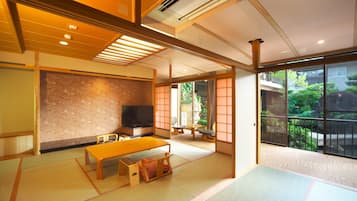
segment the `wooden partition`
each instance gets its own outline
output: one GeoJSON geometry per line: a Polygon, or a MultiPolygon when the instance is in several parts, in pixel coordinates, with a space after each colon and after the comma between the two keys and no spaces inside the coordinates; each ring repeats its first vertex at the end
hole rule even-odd
{"type": "Polygon", "coordinates": [[[170,90],[171,86],[159,86],[155,88],[155,134],[163,137],[170,138],[170,90]]]}
{"type": "Polygon", "coordinates": [[[233,149],[232,148],[232,142],[233,132],[232,134],[233,126],[232,121],[233,117],[232,112],[232,94],[233,90],[232,85],[232,78],[223,78],[221,79],[217,79],[216,84],[216,120],[217,146],[216,148],[217,152],[221,152],[229,154],[232,154],[233,149]]]}

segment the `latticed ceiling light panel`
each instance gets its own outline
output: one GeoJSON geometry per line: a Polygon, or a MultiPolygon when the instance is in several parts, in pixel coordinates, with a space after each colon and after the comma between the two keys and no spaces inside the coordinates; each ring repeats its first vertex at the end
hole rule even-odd
{"type": "Polygon", "coordinates": [[[124,35],[117,39],[117,40],[107,47],[97,55],[95,56],[94,60],[97,61],[122,65],[126,65],[158,52],[164,49],[162,46],[152,43],[124,35]]]}

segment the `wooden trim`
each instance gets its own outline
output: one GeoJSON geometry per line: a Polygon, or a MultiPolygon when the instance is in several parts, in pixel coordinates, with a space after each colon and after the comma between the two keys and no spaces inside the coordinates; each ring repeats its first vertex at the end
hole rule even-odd
{"type": "Polygon", "coordinates": [[[10,27],[10,28],[14,34],[15,35],[17,44],[18,52],[23,53],[25,50],[25,48],[23,36],[20,22],[18,12],[16,5],[16,3],[6,0],[2,0],[3,2],[5,14],[8,19],[8,20],[10,27]]]}
{"type": "Polygon", "coordinates": [[[296,68],[300,68],[310,66],[320,65],[327,64],[345,62],[357,60],[357,55],[355,54],[351,54],[353,55],[347,55],[332,57],[328,57],[318,60],[309,61],[305,62],[290,64],[283,65],[279,65],[271,67],[262,68],[258,69],[258,73],[265,72],[275,71],[282,70],[296,68]]]}
{"type": "Polygon", "coordinates": [[[220,11],[221,11],[226,8],[235,4],[242,0],[228,0],[227,2],[223,3],[220,5],[206,12],[205,12],[198,16],[182,24],[175,29],[175,32],[178,33],[184,30],[190,26],[195,23],[197,23],[220,11]]]}
{"type": "Polygon", "coordinates": [[[15,159],[18,158],[22,158],[26,157],[33,156],[33,150],[29,149],[31,150],[28,150],[24,152],[16,154],[2,156],[0,157],[0,161],[5,160],[15,159]]]}
{"type": "Polygon", "coordinates": [[[34,70],[34,67],[32,66],[28,66],[24,64],[10,63],[6,63],[0,62],[0,68],[16,69],[34,70]]]}
{"type": "Polygon", "coordinates": [[[233,77],[232,80],[232,147],[232,178],[236,178],[236,157],[236,119],[236,99],[235,90],[236,88],[235,83],[236,71],[234,67],[232,70],[233,77]]]}
{"type": "Polygon", "coordinates": [[[153,131],[154,135],[156,135],[155,131],[156,125],[156,114],[155,116],[156,108],[156,86],[155,86],[157,79],[157,71],[155,68],[153,71],[152,89],[152,97],[153,113],[153,129],[154,127],[153,131]]]}
{"type": "Polygon", "coordinates": [[[17,172],[15,179],[15,182],[14,182],[10,198],[10,201],[16,201],[18,189],[19,187],[20,181],[22,170],[22,163],[23,159],[21,157],[18,165],[17,172]]]}
{"type": "Polygon", "coordinates": [[[33,149],[34,155],[40,155],[40,143],[41,145],[40,138],[40,76],[39,57],[39,53],[37,50],[35,53],[35,57],[34,76],[34,104],[35,102],[34,109],[34,126],[33,145],[33,149]]]}
{"type": "Polygon", "coordinates": [[[120,18],[71,0],[54,1],[42,0],[10,0],[24,5],[43,10],[54,14],[73,19],[99,27],[117,32],[140,39],[159,44],[160,45],[181,50],[187,53],[230,66],[234,66],[246,70],[250,70],[249,66],[240,62],[194,45],[188,43],[183,41],[152,30],[120,18]]]}
{"type": "Polygon", "coordinates": [[[169,67],[169,83],[172,83],[172,65],[170,62],[169,67]]]}
{"type": "Polygon", "coordinates": [[[284,31],[274,19],[270,14],[258,0],[249,0],[249,1],[254,8],[264,17],[271,26],[278,34],[280,36],[290,49],[292,53],[296,56],[299,56],[299,54],[297,50],[293,44],[290,40],[288,36],[284,31]]]}
{"type": "Polygon", "coordinates": [[[355,9],[354,7],[355,13],[355,18],[353,33],[353,46],[357,46],[357,1],[355,1],[355,9]]]}
{"type": "Polygon", "coordinates": [[[260,150],[261,138],[261,100],[260,77],[258,73],[256,73],[256,164],[258,164],[260,163],[260,159],[261,153],[260,155],[261,148],[260,150]]]}
{"type": "Polygon", "coordinates": [[[174,78],[172,82],[174,83],[178,83],[194,81],[201,80],[206,80],[220,78],[229,78],[234,77],[231,70],[231,72],[219,74],[214,74],[208,73],[203,75],[197,76],[196,75],[192,76],[182,77],[178,78],[174,78]]]}
{"type": "Polygon", "coordinates": [[[149,78],[130,77],[128,76],[115,75],[111,74],[99,73],[82,71],[67,69],[58,68],[41,66],[42,67],[39,67],[41,71],[57,72],[64,73],[80,75],[85,75],[89,76],[102,77],[108,78],[123,79],[128,80],[145,81],[150,82],[153,80],[149,78]]]}
{"type": "Polygon", "coordinates": [[[142,8],[141,0],[134,0],[135,5],[133,6],[135,7],[134,14],[134,20],[135,24],[140,25],[141,25],[142,12],[141,14],[142,9],[141,6],[142,8]]]}
{"type": "Polygon", "coordinates": [[[34,131],[21,131],[17,132],[3,133],[0,134],[0,139],[3,138],[19,137],[22,136],[32,136],[34,133],[34,131]]]}
{"type": "Polygon", "coordinates": [[[314,54],[304,55],[305,56],[292,57],[284,59],[277,60],[268,62],[261,63],[262,66],[269,66],[290,61],[297,60],[307,59],[315,57],[325,57],[348,53],[352,52],[357,51],[357,44],[356,46],[349,48],[340,49],[336,50],[323,52],[314,54]]]}
{"type": "Polygon", "coordinates": [[[236,50],[242,54],[249,59],[252,59],[252,56],[247,53],[242,49],[239,47],[235,45],[231,42],[227,40],[215,33],[200,25],[195,23],[193,26],[208,34],[224,43],[225,44],[236,50]]]}

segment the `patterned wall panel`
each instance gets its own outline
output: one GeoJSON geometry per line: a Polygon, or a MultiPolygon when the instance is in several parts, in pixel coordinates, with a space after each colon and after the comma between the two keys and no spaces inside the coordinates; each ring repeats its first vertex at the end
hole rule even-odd
{"type": "Polygon", "coordinates": [[[40,93],[41,99],[41,111],[40,115],[41,121],[40,128],[41,136],[40,143],[87,137],[112,132],[121,126],[121,121],[122,105],[152,105],[152,99],[151,82],[137,81],[89,76],[50,72],[43,72],[41,74],[41,89],[40,93]]]}

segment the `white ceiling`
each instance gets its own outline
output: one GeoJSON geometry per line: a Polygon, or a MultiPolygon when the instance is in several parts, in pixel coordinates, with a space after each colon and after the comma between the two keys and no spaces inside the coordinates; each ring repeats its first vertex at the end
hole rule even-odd
{"type": "MultiPolygon", "coordinates": [[[[262,38],[264,42],[261,47],[261,62],[269,62],[277,60],[352,47],[357,47],[353,42],[357,34],[356,10],[357,4],[356,0],[241,0],[228,7],[221,9],[202,19],[200,19],[190,26],[176,34],[177,38],[239,61],[246,64],[251,64],[251,48],[248,41],[258,38],[262,38]],[[263,14],[254,6],[256,3],[260,4],[267,14],[263,14]],[[325,44],[317,44],[317,40],[325,40],[325,44]],[[269,15],[277,26],[274,26],[269,20],[269,15]],[[291,43],[290,48],[287,41],[291,43]],[[294,55],[294,49],[297,51],[294,55]],[[286,36],[285,40],[282,35],[286,36]]],[[[164,24],[177,28],[182,25],[174,22],[176,18],[194,7],[203,0],[196,1],[180,0],[166,11],[159,13],[157,9],[148,15],[164,24]]],[[[174,77],[177,77],[189,74],[195,74],[200,71],[205,71],[204,59],[196,61],[196,59],[182,60],[171,57],[171,61],[175,61],[174,73],[174,77]],[[181,70],[189,66],[194,68],[189,68],[184,74],[181,70]]],[[[150,62],[150,65],[155,66],[160,63],[164,70],[164,62],[157,58],[147,58],[141,62],[150,62]]],[[[162,72],[157,68],[160,75],[169,74],[167,69],[162,72]]],[[[166,57],[166,66],[170,63],[166,57]]]]}
{"type": "Polygon", "coordinates": [[[172,49],[165,49],[165,50],[144,59],[135,62],[136,65],[147,66],[156,69],[158,78],[162,80],[168,78],[169,74],[169,67],[171,63],[172,69],[172,77],[175,78],[192,75],[199,75],[204,73],[224,70],[230,67],[228,67],[193,55],[178,50],[172,49]]]}

